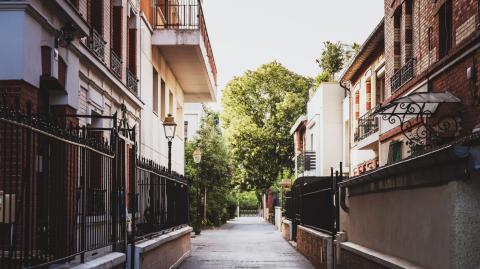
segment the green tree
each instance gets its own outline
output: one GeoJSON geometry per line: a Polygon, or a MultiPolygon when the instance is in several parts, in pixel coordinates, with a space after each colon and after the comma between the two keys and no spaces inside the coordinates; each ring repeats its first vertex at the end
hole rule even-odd
{"type": "Polygon", "coordinates": [[[279,173],[285,168],[293,169],[293,138],[288,132],[299,116],[305,113],[309,89],[313,84],[312,80],[291,72],[279,63],[275,61],[264,65],[254,71],[248,71],[242,76],[235,78],[228,83],[223,93],[222,101],[224,112],[221,117],[234,166],[234,179],[242,190],[265,190],[275,182],[279,173]]]}
{"type": "Polygon", "coordinates": [[[345,65],[348,61],[358,53],[361,47],[358,43],[348,44],[343,44],[339,42],[334,42],[326,41],[320,58],[316,60],[318,64],[322,71],[315,79],[315,85],[318,86],[323,82],[333,81],[336,73],[338,73],[345,65]]]}
{"type": "Polygon", "coordinates": [[[185,174],[190,180],[190,196],[191,206],[190,211],[192,222],[196,217],[196,195],[198,191],[203,195],[206,189],[207,193],[207,218],[209,223],[215,225],[220,225],[229,218],[228,214],[231,210],[232,205],[236,206],[235,200],[228,195],[232,190],[231,177],[231,165],[230,158],[223,135],[219,126],[219,114],[205,108],[205,114],[201,122],[201,126],[195,138],[187,143],[185,149],[185,174]],[[192,153],[197,148],[202,151],[202,158],[199,164],[194,163],[192,153]]]}
{"type": "Polygon", "coordinates": [[[323,43],[325,44],[320,58],[316,60],[320,68],[329,75],[329,81],[333,80],[335,74],[340,71],[343,67],[345,59],[344,55],[345,53],[344,46],[339,42],[333,42],[327,41],[323,43]]]}

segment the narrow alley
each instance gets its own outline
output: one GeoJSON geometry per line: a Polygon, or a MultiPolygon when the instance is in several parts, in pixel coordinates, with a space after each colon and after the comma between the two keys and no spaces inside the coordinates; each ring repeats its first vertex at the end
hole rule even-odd
{"type": "Polygon", "coordinates": [[[228,222],[219,229],[202,231],[202,234],[192,239],[192,255],[179,267],[182,269],[225,268],[300,268],[305,269],[314,268],[311,263],[284,240],[273,225],[265,223],[262,218],[254,217],[242,217],[228,222]]]}

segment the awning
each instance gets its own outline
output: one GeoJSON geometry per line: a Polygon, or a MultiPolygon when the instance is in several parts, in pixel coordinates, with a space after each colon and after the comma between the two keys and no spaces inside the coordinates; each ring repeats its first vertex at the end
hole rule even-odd
{"type": "Polygon", "coordinates": [[[446,90],[445,92],[419,92],[403,97],[394,100],[390,103],[384,106],[378,108],[374,113],[378,115],[385,115],[392,116],[396,115],[407,116],[412,116],[429,117],[433,115],[438,108],[440,104],[445,103],[462,103],[461,99],[446,90]]]}

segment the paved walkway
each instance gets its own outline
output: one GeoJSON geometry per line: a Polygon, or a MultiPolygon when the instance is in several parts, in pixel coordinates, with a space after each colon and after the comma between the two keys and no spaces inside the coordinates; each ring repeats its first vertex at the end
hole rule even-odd
{"type": "Polygon", "coordinates": [[[240,268],[244,269],[259,268],[291,268],[314,269],[312,264],[292,247],[271,224],[266,224],[261,218],[255,217],[242,217],[229,222],[218,229],[214,230],[202,231],[202,235],[192,238],[192,256],[187,259],[180,267],[180,269],[202,269],[225,268],[240,268]]]}

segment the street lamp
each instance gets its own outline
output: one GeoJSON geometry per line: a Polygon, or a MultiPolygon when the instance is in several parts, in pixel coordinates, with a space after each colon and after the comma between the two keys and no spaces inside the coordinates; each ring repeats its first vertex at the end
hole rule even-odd
{"type": "Polygon", "coordinates": [[[201,150],[197,148],[193,153],[193,155],[194,163],[199,164],[201,160],[202,154],[201,150]]]}
{"type": "Polygon", "coordinates": [[[174,120],[174,117],[170,114],[168,114],[164,121],[163,125],[166,139],[168,140],[168,171],[171,172],[171,156],[172,142],[175,136],[176,127],[177,125],[174,120]]]}
{"type": "MultiPolygon", "coordinates": [[[[197,191],[196,195],[197,201],[195,225],[195,234],[198,235],[200,234],[200,219],[201,215],[200,206],[201,201],[200,196],[200,185],[198,179],[198,175],[196,180],[197,184],[197,191]]],[[[201,150],[198,148],[196,149],[195,149],[192,155],[193,155],[193,159],[195,164],[199,164],[201,160],[202,154],[201,150]]]]}

